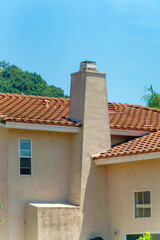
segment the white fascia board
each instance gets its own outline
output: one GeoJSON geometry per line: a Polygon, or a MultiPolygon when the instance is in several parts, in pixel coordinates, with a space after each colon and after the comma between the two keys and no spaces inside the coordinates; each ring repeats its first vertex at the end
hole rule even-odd
{"type": "Polygon", "coordinates": [[[116,129],[110,129],[110,134],[113,135],[128,136],[136,136],[134,137],[138,136],[142,136],[146,134],[152,132],[150,131],[145,131],[131,130],[116,129]]]}
{"type": "Polygon", "coordinates": [[[39,124],[25,123],[8,122],[7,122],[4,124],[0,123],[0,126],[5,128],[14,129],[21,129],[34,130],[47,131],[60,132],[77,133],[81,130],[79,129],[81,128],[77,127],[66,126],[52,125],[39,124]]]}
{"type": "Polygon", "coordinates": [[[156,159],[160,158],[160,152],[157,152],[153,153],[147,153],[132,155],[119,157],[115,157],[102,159],[92,160],[96,163],[95,164],[100,166],[101,165],[105,165],[121,163],[131,162],[138,161],[148,160],[152,159],[156,159]]]}

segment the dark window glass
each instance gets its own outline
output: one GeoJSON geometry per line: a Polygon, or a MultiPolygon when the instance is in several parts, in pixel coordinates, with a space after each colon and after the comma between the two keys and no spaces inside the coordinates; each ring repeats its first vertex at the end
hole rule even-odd
{"type": "Polygon", "coordinates": [[[31,169],[27,169],[23,168],[25,169],[21,168],[20,170],[20,174],[25,175],[31,175],[31,169]]]}
{"type": "Polygon", "coordinates": [[[143,234],[130,234],[132,235],[127,235],[126,238],[126,240],[136,240],[140,237],[143,237],[143,234]]]}
{"type": "Polygon", "coordinates": [[[152,238],[152,240],[160,240],[160,234],[151,234],[152,238]]]}
{"type": "Polygon", "coordinates": [[[21,157],[20,160],[21,169],[22,168],[31,168],[31,158],[25,158],[21,157]]]}
{"type": "Polygon", "coordinates": [[[150,217],[151,215],[151,208],[144,208],[144,217],[150,217]]]}
{"type": "Polygon", "coordinates": [[[136,207],[136,216],[134,217],[143,217],[143,208],[140,208],[136,207]]]}
{"type": "Polygon", "coordinates": [[[20,174],[23,175],[30,175],[32,174],[31,169],[31,140],[29,139],[20,139],[20,174]]]}
{"type": "MultiPolygon", "coordinates": [[[[139,237],[143,237],[143,234],[129,234],[126,236],[126,240],[137,240],[139,237]]],[[[156,233],[158,234],[151,234],[152,240],[160,240],[160,234],[156,233]]]]}
{"type": "Polygon", "coordinates": [[[144,204],[150,204],[150,191],[146,191],[145,193],[144,191],[144,204]]]}
{"type": "Polygon", "coordinates": [[[135,195],[135,203],[138,204],[142,204],[143,202],[142,196],[142,192],[136,192],[135,195]]]}

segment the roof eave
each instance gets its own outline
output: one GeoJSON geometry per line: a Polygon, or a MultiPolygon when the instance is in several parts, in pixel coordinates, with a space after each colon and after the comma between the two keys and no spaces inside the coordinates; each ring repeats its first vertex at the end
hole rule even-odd
{"type": "Polygon", "coordinates": [[[68,126],[55,125],[39,124],[24,123],[10,122],[6,122],[5,124],[1,123],[0,122],[0,127],[2,127],[12,129],[16,129],[33,130],[45,131],[60,132],[77,133],[80,131],[80,127],[68,126]]]}
{"type": "Polygon", "coordinates": [[[147,131],[139,130],[135,130],[121,129],[117,129],[111,128],[110,130],[110,134],[112,135],[127,136],[132,136],[137,137],[142,136],[148,133],[153,132],[151,131],[145,130],[147,131]]]}
{"type": "Polygon", "coordinates": [[[94,161],[96,165],[100,166],[105,165],[115,164],[122,163],[130,162],[141,161],[145,160],[156,159],[160,158],[160,152],[154,152],[150,153],[144,153],[132,155],[118,157],[114,157],[101,159],[96,159],[92,161],[94,161]]]}

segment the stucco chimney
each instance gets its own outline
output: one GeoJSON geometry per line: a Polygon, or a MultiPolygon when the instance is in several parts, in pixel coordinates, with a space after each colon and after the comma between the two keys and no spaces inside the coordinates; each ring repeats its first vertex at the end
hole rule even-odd
{"type": "Polygon", "coordinates": [[[106,236],[107,232],[106,226],[102,231],[102,222],[107,222],[108,213],[107,196],[108,196],[106,184],[107,178],[106,168],[97,167],[91,159],[91,155],[104,151],[109,149],[111,145],[110,140],[110,132],[108,111],[108,107],[106,85],[106,73],[97,71],[96,63],[92,61],[86,61],[81,63],[79,72],[71,74],[70,110],[69,115],[70,118],[82,122],[82,126],[79,133],[72,135],[71,144],[70,178],[69,179],[69,202],[80,206],[81,212],[81,223],[79,223],[81,235],[80,239],[89,239],[89,235],[93,232],[103,232],[103,236],[106,236]],[[86,231],[82,231],[84,226],[86,231]],[[103,210],[105,214],[101,214],[103,210]]]}
{"type": "Polygon", "coordinates": [[[96,61],[85,61],[80,64],[80,68],[79,72],[71,74],[71,81],[70,104],[70,108],[69,117],[74,120],[82,122],[88,141],[91,136],[93,142],[91,148],[92,154],[101,151],[105,150],[110,148],[110,130],[109,125],[108,106],[106,86],[106,73],[104,72],[97,71],[96,61]]]}

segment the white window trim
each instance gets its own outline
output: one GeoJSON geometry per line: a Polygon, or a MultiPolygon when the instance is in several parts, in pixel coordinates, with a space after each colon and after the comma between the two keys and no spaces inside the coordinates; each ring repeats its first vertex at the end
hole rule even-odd
{"type": "MultiPolygon", "coordinates": [[[[134,205],[134,219],[138,220],[141,219],[148,219],[152,218],[152,207],[151,194],[151,190],[149,189],[145,190],[138,190],[133,192],[134,205]],[[135,193],[138,192],[146,192],[149,191],[150,193],[150,201],[151,215],[150,217],[135,217],[136,216],[135,205],[135,193]]],[[[137,234],[139,234],[138,232],[137,234]]]]}
{"type": "Polygon", "coordinates": [[[29,176],[33,176],[33,167],[32,154],[32,139],[30,138],[19,138],[19,174],[20,176],[24,176],[28,177],[29,176]],[[31,174],[21,174],[20,171],[20,157],[21,159],[20,150],[20,140],[23,139],[31,140],[31,157],[28,157],[24,156],[27,158],[31,158],[31,174]]]}

